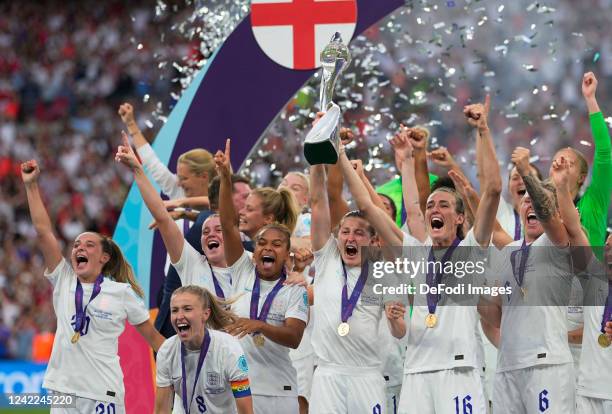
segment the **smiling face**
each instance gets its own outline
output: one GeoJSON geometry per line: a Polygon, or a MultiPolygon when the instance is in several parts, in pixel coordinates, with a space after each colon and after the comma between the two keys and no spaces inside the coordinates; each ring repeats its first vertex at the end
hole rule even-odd
{"type": "Polygon", "coordinates": [[[265,279],[269,279],[273,280],[279,277],[282,271],[284,265],[289,256],[289,249],[287,235],[278,229],[270,228],[259,234],[257,236],[253,257],[253,260],[260,275],[265,279]]]}
{"type": "Polygon", "coordinates": [[[177,165],[177,172],[178,184],[184,191],[186,197],[194,197],[206,195],[208,190],[208,177],[206,173],[198,175],[191,171],[185,163],[179,162],[177,165]]]}
{"type": "Polygon", "coordinates": [[[451,245],[453,241],[457,236],[457,230],[458,226],[462,226],[465,220],[464,214],[457,212],[457,201],[454,194],[446,191],[441,191],[437,190],[432,193],[427,200],[425,216],[427,230],[432,240],[434,246],[442,246],[447,247],[451,245]]]}
{"type": "Polygon", "coordinates": [[[303,177],[297,174],[293,173],[288,173],[283,179],[278,188],[286,188],[290,190],[293,194],[301,210],[308,205],[309,197],[309,189],[308,184],[303,177]]]}
{"type": "Polygon", "coordinates": [[[519,214],[523,225],[525,236],[526,241],[529,243],[535,240],[543,234],[544,230],[542,226],[535,213],[530,196],[526,194],[521,201],[520,206],[519,214]]]}
{"type": "Polygon", "coordinates": [[[205,325],[210,315],[210,308],[204,309],[201,297],[190,292],[183,292],[172,295],[170,304],[171,318],[171,323],[177,334],[181,342],[186,345],[189,349],[198,349],[203,340],[205,329],[205,325]]]}
{"type": "Polygon", "coordinates": [[[110,259],[110,254],[103,252],[102,241],[97,233],[86,232],[81,234],[76,238],[71,251],[71,264],[76,274],[81,278],[88,281],[95,278],[101,273],[104,266],[110,259]]]}
{"type": "Polygon", "coordinates": [[[222,230],[219,215],[213,215],[206,219],[202,227],[201,244],[204,254],[211,265],[219,267],[226,267],[226,264],[224,252],[222,230]]]}
{"type": "Polygon", "coordinates": [[[338,233],[338,247],[340,251],[343,262],[349,267],[361,266],[361,259],[362,247],[372,246],[376,243],[376,239],[372,233],[369,224],[364,218],[358,217],[345,217],[342,221],[338,233]]]}
{"type": "Polygon", "coordinates": [[[256,233],[260,229],[265,225],[271,223],[273,218],[272,215],[264,215],[262,202],[260,197],[255,194],[250,194],[247,198],[244,208],[239,211],[239,230],[243,232],[252,238],[256,233]]]}

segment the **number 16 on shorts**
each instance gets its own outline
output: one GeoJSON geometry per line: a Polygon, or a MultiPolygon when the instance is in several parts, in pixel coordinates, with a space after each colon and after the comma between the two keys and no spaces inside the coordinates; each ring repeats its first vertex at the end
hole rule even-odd
{"type": "Polygon", "coordinates": [[[453,400],[454,400],[455,404],[455,414],[472,414],[472,406],[471,402],[472,398],[471,395],[467,394],[462,399],[461,396],[455,396],[453,400]]]}

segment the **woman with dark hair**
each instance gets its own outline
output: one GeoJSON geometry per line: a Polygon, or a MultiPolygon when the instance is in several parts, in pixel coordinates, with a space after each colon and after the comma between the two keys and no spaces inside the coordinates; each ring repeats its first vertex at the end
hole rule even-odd
{"type": "Polygon", "coordinates": [[[241,224],[249,228],[255,247],[252,257],[243,247],[231,197],[230,139],[226,144],[225,152],[218,151],[214,156],[221,182],[219,202],[226,261],[231,268],[233,293],[238,296],[231,309],[241,318],[226,328],[227,332],[239,338],[248,360],[252,385],[253,404],[255,413],[262,414],[273,412],[298,413],[297,375],[289,357],[289,348],[298,348],[308,319],[308,296],[305,287],[286,285],[286,265],[289,260],[292,227],[295,223],[296,212],[293,196],[287,189],[281,189],[278,195],[272,195],[272,190],[252,193],[249,198],[263,196],[257,200],[258,208],[249,211],[249,199],[245,208],[251,213],[244,221],[241,213],[241,224]],[[286,224],[276,222],[284,218],[286,224]],[[262,225],[256,226],[256,218],[262,225]]]}
{"type": "MultiPolygon", "coordinates": [[[[32,160],[21,164],[22,178],[25,185],[30,212],[46,267],[45,276],[53,286],[53,304],[57,319],[57,329],[52,351],[43,386],[56,393],[76,395],[76,412],[105,412],[124,413],[124,390],[118,352],[118,338],[124,330],[127,319],[156,351],[160,347],[164,339],[154,328],[149,319],[149,313],[142,300],[143,292],[136,282],[132,269],[119,248],[110,238],[93,232],[86,232],[79,235],[74,242],[69,261],[62,257],[62,252],[40,194],[37,181],[40,171],[36,161],[32,160]]],[[[60,412],[55,408],[50,412],[60,412]]]]}

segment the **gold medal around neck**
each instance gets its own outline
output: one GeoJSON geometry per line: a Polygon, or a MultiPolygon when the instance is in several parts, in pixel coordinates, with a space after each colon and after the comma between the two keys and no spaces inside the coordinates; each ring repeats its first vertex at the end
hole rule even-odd
{"type": "Polygon", "coordinates": [[[76,344],[80,338],[80,334],[79,332],[75,332],[71,339],[71,343],[74,344],[76,344]]]}
{"type": "Polygon", "coordinates": [[[342,337],[347,336],[350,330],[350,325],[346,322],[342,322],[338,327],[337,331],[339,335],[340,336],[342,337]]]}
{"type": "Polygon", "coordinates": [[[262,334],[258,334],[254,336],[253,337],[253,341],[256,347],[263,347],[265,342],[264,336],[262,334]]]}
{"type": "Polygon", "coordinates": [[[602,334],[599,335],[598,340],[598,344],[603,348],[608,348],[612,343],[608,337],[607,335],[602,333],[602,334]]]}
{"type": "Polygon", "coordinates": [[[427,315],[425,319],[425,324],[427,328],[431,328],[435,327],[437,323],[437,319],[438,319],[436,315],[431,313],[427,315]]]}

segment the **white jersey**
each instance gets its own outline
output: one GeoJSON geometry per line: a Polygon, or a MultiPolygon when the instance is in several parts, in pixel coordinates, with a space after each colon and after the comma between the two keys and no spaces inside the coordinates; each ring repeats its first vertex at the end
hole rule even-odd
{"type": "Polygon", "coordinates": [[[45,275],[53,286],[53,304],[57,319],[57,328],[52,351],[45,377],[43,387],[57,392],[74,394],[79,397],[102,401],[112,402],[120,405],[124,404],[123,374],[119,363],[118,348],[118,338],[124,330],[126,320],[132,325],[138,325],[149,320],[149,314],[143,302],[134,292],[129,284],[116,282],[108,278],[104,278],[100,292],[90,304],[89,301],[94,287],[94,283],[82,283],[83,291],[83,308],[87,305],[86,316],[81,336],[77,343],[72,344],[71,339],[74,333],[73,325],[75,316],[75,295],[77,276],[70,264],[63,257],[58,266],[49,273],[47,268],[45,275]]]}
{"type": "MultiPolygon", "coordinates": [[[[252,394],[287,397],[297,397],[297,375],[289,357],[289,348],[278,344],[267,338],[264,339],[264,345],[260,347],[255,346],[251,334],[241,338],[240,343],[244,350],[249,364],[252,394]]],[[[273,301],[265,323],[276,326],[283,326],[286,319],[293,318],[308,322],[308,296],[305,288],[301,286],[283,286],[278,292],[273,301]]],[[[255,268],[249,253],[245,251],[230,269],[233,276],[233,296],[238,297],[231,309],[240,317],[250,318],[250,310],[251,296],[255,278],[255,268]]],[[[268,295],[278,281],[268,281],[260,279],[260,296],[258,306],[259,313],[268,295]]]]}
{"type": "Polygon", "coordinates": [[[591,273],[598,276],[589,278],[585,285],[585,304],[591,305],[602,304],[598,306],[584,306],[584,328],[582,345],[583,351],[580,359],[577,391],[578,395],[599,399],[612,400],[612,353],[612,346],[603,349],[598,343],[598,338],[601,333],[601,326],[605,304],[609,293],[609,287],[605,280],[603,266],[595,258],[592,265],[598,269],[591,273]]]}
{"type": "Polygon", "coordinates": [[[296,226],[293,233],[293,237],[310,237],[311,219],[311,213],[309,212],[298,214],[296,226]]]}
{"type": "MultiPolygon", "coordinates": [[[[394,337],[390,331],[386,317],[380,320],[378,333],[379,337],[379,341],[380,353],[385,356],[382,366],[382,374],[386,381],[386,388],[401,385],[403,378],[403,367],[405,356],[408,333],[399,339],[394,337]]],[[[404,317],[407,327],[409,323],[410,313],[408,308],[404,317]]]]}
{"type": "MultiPolygon", "coordinates": [[[[567,328],[568,332],[578,329],[583,326],[583,290],[578,278],[575,276],[572,280],[572,285],[569,303],[567,310],[567,328]]],[[[569,345],[575,365],[578,366],[582,348],[582,343],[569,343],[569,345]]]]}
{"type": "Polygon", "coordinates": [[[202,255],[185,240],[181,256],[179,260],[173,264],[180,278],[182,286],[192,285],[196,285],[204,287],[216,296],[216,292],[213,280],[213,272],[227,299],[231,294],[231,277],[230,268],[212,267],[207,260],[206,256],[202,255]]]}
{"type": "Polygon", "coordinates": [[[519,238],[522,238],[523,234],[522,224],[520,220],[520,217],[516,214],[512,204],[508,202],[501,197],[500,200],[497,213],[496,218],[500,225],[507,234],[512,238],[516,240],[515,235],[516,232],[519,231],[519,238]]]}
{"type": "MultiPolygon", "coordinates": [[[[189,411],[193,413],[204,412],[199,408],[206,407],[206,412],[219,413],[237,413],[234,399],[249,395],[249,381],[247,361],[238,340],[226,333],[207,328],[210,338],[210,344],[196,386],[194,395],[192,395],[195,377],[200,350],[187,350],[185,361],[187,400],[191,402],[189,411]]],[[[182,398],[181,342],[178,336],[174,335],[166,340],[160,348],[156,359],[156,382],[158,387],[165,387],[172,386],[175,393],[182,398]]]]}
{"type": "MultiPolygon", "coordinates": [[[[476,307],[467,305],[444,306],[444,294],[436,307],[437,325],[431,329],[427,327],[425,321],[429,311],[427,304],[427,294],[418,294],[420,286],[426,285],[426,272],[421,272],[411,279],[417,290],[414,299],[413,312],[408,329],[408,339],[404,369],[404,374],[409,374],[448,369],[459,367],[471,367],[481,370],[482,366],[482,359],[480,355],[482,343],[476,336],[477,325],[480,319],[476,307]]],[[[487,250],[480,247],[473,234],[471,229],[454,252],[449,262],[467,262],[480,263],[483,267],[486,263],[487,250]]],[[[431,243],[430,238],[424,244],[404,233],[404,257],[414,261],[428,260],[431,243]]],[[[443,277],[441,283],[449,286],[458,283],[461,279],[452,275],[443,277]]],[[[473,282],[484,279],[484,275],[473,274],[477,279],[469,278],[473,282]]],[[[435,254],[439,261],[444,252],[436,250],[435,254]]],[[[410,279],[405,279],[404,283],[410,283],[410,279]]],[[[471,283],[465,278],[466,284],[471,283]]]]}
{"type": "MultiPolygon", "coordinates": [[[[494,275],[490,275],[488,284],[493,286],[497,285],[512,288],[512,294],[501,295],[502,306],[501,335],[497,371],[502,372],[536,366],[569,363],[573,361],[569,348],[567,334],[567,307],[572,281],[572,273],[569,248],[555,247],[546,234],[542,234],[530,247],[522,286],[527,292],[524,299],[513,272],[510,258],[511,251],[519,249],[523,241],[515,241],[499,254],[494,275]]],[[[521,253],[515,257],[517,279],[521,253]]]]}
{"type": "MultiPolygon", "coordinates": [[[[320,364],[333,364],[351,367],[370,367],[380,370],[382,365],[382,356],[378,339],[378,332],[380,320],[383,316],[383,302],[380,296],[369,294],[367,286],[363,290],[351,316],[348,321],[350,328],[348,335],[342,337],[336,332],[341,322],[341,300],[342,292],[345,281],[340,252],[335,238],[330,236],[325,245],[319,250],[314,253],[314,264],[316,271],[314,286],[314,311],[312,341],[313,347],[320,364]]],[[[347,267],[347,294],[349,298],[359,278],[361,267],[347,267]]]]}

